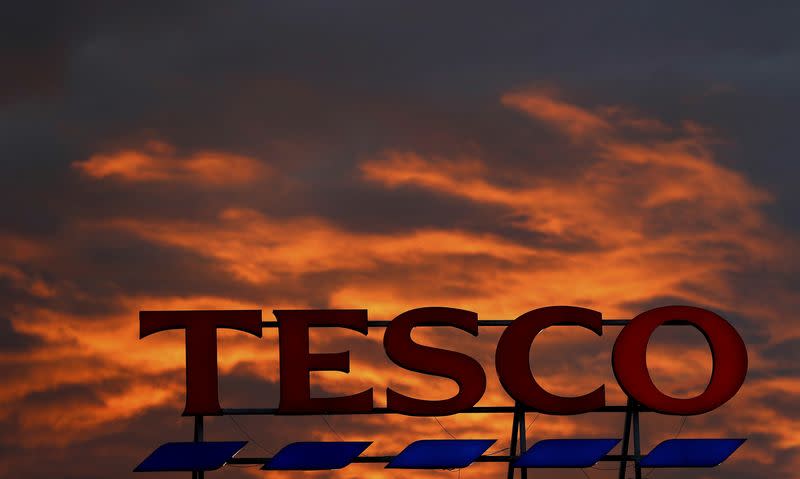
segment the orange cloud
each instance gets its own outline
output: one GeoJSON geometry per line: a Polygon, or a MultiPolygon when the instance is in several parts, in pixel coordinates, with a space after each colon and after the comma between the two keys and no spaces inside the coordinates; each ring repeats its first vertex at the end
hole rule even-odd
{"type": "MultiPolygon", "coordinates": [[[[263,308],[266,320],[272,307],[364,307],[373,319],[386,319],[415,306],[444,305],[477,311],[482,318],[511,318],[538,306],[573,303],[602,311],[606,317],[628,317],[639,312],[633,305],[670,295],[758,319],[774,337],[800,334],[787,326],[784,315],[798,304],[788,295],[766,303],[762,298],[740,296],[725,275],[782,263],[791,242],[767,220],[761,209],[771,197],[739,173],[723,165],[713,149],[717,141],[708,130],[692,123],[670,126],[619,107],[587,109],[536,91],[505,94],[501,103],[553,128],[592,154],[591,160],[570,179],[545,177],[529,171],[504,171],[499,179],[493,159],[479,155],[445,157],[391,149],[360,164],[363,179],[388,189],[417,188],[497,209],[497,220],[528,234],[515,237],[473,232],[465,228],[424,228],[388,233],[353,231],[318,216],[276,218],[241,205],[230,205],[206,220],[168,221],[143,217],[120,217],[75,226],[81,236],[111,230],[202,256],[234,281],[264,289],[264,303],[227,296],[116,296],[116,311],[89,316],[63,312],[55,306],[17,307],[9,314],[15,331],[39,337],[47,346],[0,356],[3,363],[26,371],[0,388],[0,402],[14,406],[30,395],[70,386],[141,376],[127,387],[99,391],[93,402],[75,403],[66,414],[53,407],[21,421],[29,445],[54,432],[66,443],[98,435],[151,408],[168,405],[180,410],[184,356],[182,332],[160,333],[139,341],[136,314],[140,309],[263,308]],[[164,376],[176,379],[164,387],[164,376]]],[[[141,149],[93,156],[73,166],[88,177],[133,182],[179,181],[205,185],[244,184],[266,173],[255,159],[208,151],[180,157],[169,145],[153,143],[141,149]]],[[[423,398],[443,398],[455,392],[454,383],[403,370],[388,363],[379,344],[383,332],[372,330],[367,338],[352,334],[311,334],[311,349],[316,352],[351,350],[351,373],[313,373],[312,382],[332,394],[350,394],[373,386],[376,404],[383,405],[386,386],[423,398]]],[[[602,337],[565,330],[549,331],[536,341],[531,364],[543,386],[559,394],[578,395],[606,383],[608,403],[619,404],[624,400],[610,369],[610,350],[616,332],[611,327],[602,337]]],[[[688,420],[694,435],[764,434],[775,439],[776,448],[797,448],[797,421],[764,404],[771,394],[798,397],[799,380],[761,376],[749,381],[731,404],[710,415],[688,420]]],[[[378,439],[369,454],[394,453],[407,442],[426,437],[448,437],[434,420],[393,416],[334,419],[338,432],[346,438],[378,439]]],[[[707,346],[688,343],[651,346],[647,360],[659,386],[670,392],[701,387],[710,375],[707,346]]],[[[262,340],[239,333],[220,333],[219,364],[223,376],[245,369],[248,375],[275,383],[278,363],[275,330],[268,330],[262,340]]],[[[489,383],[482,405],[511,403],[494,376],[493,353],[499,331],[482,331],[478,339],[453,331],[417,331],[414,340],[469,353],[483,364],[489,383]]],[[[540,417],[531,431],[537,438],[619,434],[621,417],[540,417]]],[[[456,437],[499,437],[497,448],[506,447],[511,417],[472,415],[441,420],[456,437]]],[[[23,265],[0,262],[0,277],[39,298],[56,298],[69,293],[57,282],[44,282],[23,265]]],[[[0,244],[15,250],[20,263],[41,264],[59,248],[16,238],[0,238],[0,244]]],[[[675,431],[675,418],[648,417],[646,447],[675,431]]],[[[775,455],[762,446],[753,446],[733,458],[768,465],[775,455]]],[[[295,426],[298,439],[337,437],[323,424],[295,426]]],[[[227,404],[222,390],[223,406],[275,406],[276,397],[256,397],[248,404],[227,404]]],[[[751,348],[751,368],[763,372],[768,366],[756,347],[751,348]]],[[[382,469],[358,466],[365,476],[386,477],[382,469]]]]}
{"type": "Polygon", "coordinates": [[[30,239],[19,236],[0,233],[0,248],[4,253],[4,257],[8,258],[12,258],[17,261],[26,261],[39,260],[48,254],[48,250],[47,245],[41,243],[30,239]]]}
{"type": "Polygon", "coordinates": [[[87,160],[73,163],[73,167],[86,176],[96,179],[112,178],[128,182],[160,182],[173,181],[193,183],[208,186],[242,185],[256,181],[264,177],[269,171],[266,165],[254,158],[216,151],[202,151],[186,156],[177,156],[174,148],[168,144],[150,141],[140,150],[127,149],[108,154],[94,154],[87,160]]]}
{"type": "Polygon", "coordinates": [[[521,92],[522,93],[509,93],[502,96],[501,101],[503,105],[514,108],[558,126],[575,139],[581,139],[589,135],[605,132],[613,128],[606,118],[601,115],[571,104],[557,100],[553,95],[539,92],[533,94],[521,92]]]}
{"type": "MultiPolygon", "coordinates": [[[[637,118],[622,108],[587,110],[535,91],[505,94],[501,102],[562,131],[570,140],[588,148],[594,160],[569,179],[546,178],[524,170],[512,172],[516,182],[510,184],[492,175],[491,159],[428,157],[415,152],[390,150],[359,165],[365,179],[392,188],[415,187],[504,209],[511,225],[543,235],[535,245],[525,245],[537,258],[550,257],[548,265],[493,273],[505,285],[502,298],[527,298],[535,304],[590,301],[595,304],[610,305],[644,301],[654,296],[680,296],[719,307],[742,303],[725,284],[724,275],[731,271],[742,271],[760,262],[779,264],[787,246],[781,234],[766,219],[760,208],[771,199],[770,195],[747,180],[743,175],[718,163],[712,146],[717,142],[708,131],[690,122],[672,130],[655,119],[637,118]],[[559,245],[589,243],[597,247],[559,252],[559,245]],[[630,128],[647,131],[646,135],[630,134],[630,128]],[[705,290],[698,295],[693,285],[705,285],[705,290]],[[528,285],[537,285],[534,293],[528,285]]],[[[747,306],[751,312],[778,318],[755,301],[747,306]]],[[[348,299],[368,294],[364,288],[348,288],[348,299]]],[[[390,287],[377,295],[400,299],[390,287]]],[[[613,310],[617,315],[636,312],[613,310]]]]}
{"type": "Polygon", "coordinates": [[[24,270],[20,265],[25,263],[46,261],[46,258],[51,257],[51,252],[45,243],[20,237],[0,234],[0,250],[5,252],[4,257],[0,259],[0,280],[6,280],[16,288],[33,296],[41,298],[48,298],[56,295],[56,291],[54,286],[40,277],[24,270]]]}
{"type": "Polygon", "coordinates": [[[94,227],[119,229],[155,242],[176,246],[216,259],[237,277],[258,284],[265,284],[282,275],[298,276],[309,273],[336,270],[368,270],[378,268],[381,263],[421,264],[433,257],[448,255],[483,255],[508,260],[524,257],[531,252],[524,247],[493,235],[431,229],[398,234],[353,233],[342,229],[320,218],[272,219],[253,210],[232,208],[221,212],[218,223],[191,222],[161,222],[127,219],[112,220],[94,227]]]}

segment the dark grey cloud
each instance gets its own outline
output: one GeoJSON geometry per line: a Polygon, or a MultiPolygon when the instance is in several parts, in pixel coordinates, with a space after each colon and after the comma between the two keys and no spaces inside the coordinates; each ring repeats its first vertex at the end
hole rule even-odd
{"type": "Polygon", "coordinates": [[[406,225],[457,222],[464,203],[425,197],[417,191],[377,192],[358,185],[355,162],[388,147],[447,155],[475,152],[495,164],[527,169],[545,176],[568,175],[590,156],[498,105],[498,96],[509,89],[529,85],[559,85],[578,102],[632,104],[652,115],[675,121],[690,118],[708,122],[736,143],[735,154],[721,158],[745,170],[780,197],[772,213],[779,221],[794,224],[790,155],[795,142],[789,126],[798,98],[791,87],[799,73],[786,61],[800,45],[792,32],[798,9],[791,3],[759,8],[743,3],[699,7],[691,3],[606,5],[523,5],[493,8],[448,4],[338,4],[234,2],[223,6],[171,3],[157,9],[131,2],[115,5],[83,4],[18,13],[24,24],[43,17],[38,30],[16,28],[6,31],[7,45],[35,44],[47,49],[60,48],[65,62],[58,97],[39,99],[21,95],[0,114],[5,152],[3,202],[23,203],[2,213],[3,226],[35,233],[50,233],[71,216],[120,214],[133,208],[177,216],[208,215],[243,195],[216,195],[156,187],[135,188],[124,198],[100,185],[79,181],[69,165],[96,152],[137,145],[152,135],[188,149],[212,148],[252,155],[279,166],[308,188],[279,192],[277,202],[271,184],[247,200],[252,206],[302,213],[321,212],[356,228],[391,228],[385,217],[406,225]],[[309,148],[302,166],[273,152],[268,146],[277,139],[309,148]],[[386,205],[386,214],[373,212],[376,204],[386,205]]]}
{"type": "MultiPolygon", "coordinates": [[[[477,156],[488,160],[493,173],[505,169],[567,180],[593,159],[591,150],[568,144],[550,129],[498,104],[502,92],[532,86],[557,87],[567,99],[588,107],[620,103],[675,126],[688,119],[710,126],[725,142],[716,146],[717,158],[775,196],[766,211],[780,226],[800,229],[796,163],[800,37],[796,33],[800,10],[795,2],[698,2],[550,3],[488,6],[461,2],[236,2],[169,2],[23,2],[6,7],[0,23],[0,211],[0,232],[39,241],[61,254],[43,264],[7,259],[23,273],[70,292],[52,297],[38,297],[12,280],[0,280],[0,304],[44,307],[92,319],[117,312],[119,295],[219,295],[271,305],[274,298],[328,307],[330,291],[346,277],[372,285],[399,279],[422,285],[437,267],[385,265],[368,272],[341,270],[297,276],[283,274],[269,292],[237,279],[210,258],[101,229],[89,232],[74,225],[124,217],[212,222],[224,207],[249,207],[272,217],[321,216],[348,230],[390,232],[432,227],[488,232],[525,244],[547,245],[548,239],[517,229],[503,208],[475,204],[410,187],[387,190],[363,182],[356,165],[386,148],[447,157],[477,156]],[[247,187],[206,190],[187,185],[127,184],[83,178],[71,165],[96,153],[138,147],[151,138],[169,142],[182,153],[212,149],[251,156],[273,166],[279,175],[247,187]]],[[[0,462],[12,465],[3,474],[30,477],[124,477],[157,443],[191,437],[189,421],[179,419],[176,404],[121,421],[105,434],[64,447],[25,448],[13,443],[18,423],[0,421],[0,462]],[[78,458],[92,457],[93,467],[70,473],[78,458]]],[[[763,318],[741,316],[735,311],[721,311],[775,368],[750,374],[752,379],[797,375],[795,339],[770,345],[763,318]]],[[[797,280],[793,273],[748,270],[728,274],[734,294],[772,302],[785,301],[797,280]]],[[[109,383],[65,386],[31,393],[8,409],[97,403],[99,394],[135,377],[123,374],[109,383]]],[[[271,448],[304,437],[319,419],[249,419],[253,436],[271,448]]],[[[256,404],[253,394],[274,398],[277,386],[240,372],[222,379],[225,400],[244,405],[256,404]]],[[[18,331],[5,316],[0,318],[0,350],[17,356],[44,347],[41,339],[18,331]]],[[[774,451],[777,466],[796,462],[797,450],[779,448],[772,435],[752,435],[750,440],[774,451]]],[[[506,268],[501,260],[477,256],[451,258],[452,269],[506,268]]],[[[6,381],[21,381],[37,367],[17,358],[0,366],[6,381]]],[[[745,461],[724,473],[742,478],[763,476],[764,465],[745,461]]],[[[209,426],[216,438],[239,438],[236,427],[223,417],[209,426]]],[[[793,418],[791,401],[773,394],[764,400],[764,406],[793,418]]],[[[639,311],[666,304],[687,304],[686,298],[670,297],[624,306],[639,311]]],[[[334,420],[344,435],[364,430],[364,423],[334,420]]],[[[561,250],[588,251],[597,246],[588,241],[553,246],[561,250]]],[[[651,220],[651,232],[664,227],[663,219],[683,212],[663,211],[651,220]]],[[[74,362],[74,368],[103,368],[106,364],[87,358],[74,362]]],[[[679,345],[684,336],[670,332],[660,340],[679,345]]],[[[353,353],[372,358],[375,352],[355,344],[353,353]]],[[[569,374],[576,365],[556,362],[551,365],[569,374]]],[[[686,284],[688,290],[703,292],[704,284],[686,284]]],[[[459,286],[453,295],[469,294],[470,286],[459,286]]],[[[541,351],[556,356],[555,347],[543,344],[541,351]]],[[[224,477],[245,477],[231,468],[224,477]]],[[[169,380],[183,381],[178,371],[169,380]]]]}
{"type": "Polygon", "coordinates": [[[18,332],[13,326],[10,320],[6,317],[0,317],[0,351],[13,352],[25,351],[42,344],[42,341],[36,336],[18,332]]]}

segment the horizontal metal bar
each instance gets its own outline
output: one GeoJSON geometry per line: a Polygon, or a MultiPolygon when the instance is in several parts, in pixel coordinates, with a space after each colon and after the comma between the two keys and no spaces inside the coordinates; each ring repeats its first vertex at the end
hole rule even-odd
{"type": "MultiPolygon", "coordinates": [[[[222,415],[273,415],[290,416],[295,415],[299,416],[318,415],[368,415],[391,414],[402,414],[399,412],[383,407],[378,407],[368,411],[352,412],[327,411],[310,414],[279,413],[278,408],[222,408],[222,415]]],[[[514,406],[475,406],[458,414],[480,414],[503,413],[512,413],[516,410],[514,406]]],[[[615,413],[626,412],[627,406],[622,405],[618,406],[610,405],[589,412],[611,412],[615,413]]],[[[639,411],[644,412],[650,412],[647,408],[640,407],[639,411]]],[[[534,409],[526,408],[525,412],[538,412],[534,409]]]]}
{"type": "MultiPolygon", "coordinates": [[[[512,324],[515,320],[496,319],[498,320],[478,320],[478,326],[498,327],[507,326],[512,324]]],[[[623,327],[629,323],[630,319],[606,319],[602,321],[603,326],[618,326],[623,327]]],[[[382,320],[371,320],[367,322],[368,327],[381,328],[387,327],[392,321],[382,320]]],[[[673,320],[663,324],[669,326],[690,325],[689,322],[681,320],[673,320]]],[[[276,321],[262,321],[262,328],[277,328],[279,323],[276,321]]],[[[342,326],[334,325],[327,325],[312,326],[316,328],[336,328],[342,326]]],[[[577,323],[563,323],[554,326],[573,326],[577,323]]],[[[435,327],[448,326],[446,325],[430,325],[435,327]]]]}
{"type": "MultiPolygon", "coordinates": [[[[227,462],[228,464],[247,465],[261,465],[266,463],[273,458],[269,457],[234,457],[227,462]]],[[[516,459],[520,456],[500,455],[483,455],[476,458],[474,462],[493,462],[506,463],[516,459]]],[[[360,456],[353,459],[352,463],[388,463],[396,456],[360,456]]],[[[602,457],[599,461],[610,462],[618,462],[624,459],[634,461],[634,455],[627,455],[609,454],[602,457]]]]}
{"type": "MultiPolygon", "coordinates": [[[[497,327],[508,326],[512,324],[514,320],[507,320],[499,319],[497,320],[478,320],[478,325],[480,326],[497,327]]],[[[610,319],[608,320],[603,320],[603,326],[625,326],[630,320],[622,319],[610,319]]],[[[373,327],[377,328],[388,327],[391,321],[385,320],[370,320],[368,323],[368,327],[373,327]]],[[[262,328],[278,328],[278,321],[262,321],[262,328]]],[[[338,327],[342,327],[337,325],[320,325],[315,327],[323,328],[338,327]]],[[[556,326],[564,326],[575,325],[575,323],[565,323],[556,326]]],[[[436,327],[448,326],[446,325],[431,325],[429,326],[436,327]]]]}

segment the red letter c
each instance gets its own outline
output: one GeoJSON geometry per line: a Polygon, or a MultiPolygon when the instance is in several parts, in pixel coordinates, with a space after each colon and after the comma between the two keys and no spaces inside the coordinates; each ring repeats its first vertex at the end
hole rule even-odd
{"type": "Polygon", "coordinates": [[[602,336],[602,316],[599,312],[583,308],[568,306],[551,306],[530,311],[517,318],[503,333],[498,343],[495,362],[498,376],[503,387],[512,398],[537,411],[548,414],[564,415],[579,414],[599,409],[605,405],[605,393],[604,386],[599,387],[591,393],[577,397],[562,397],[547,392],[535,380],[529,366],[529,357],[532,344],[538,333],[549,326],[560,324],[577,324],[602,336]]]}

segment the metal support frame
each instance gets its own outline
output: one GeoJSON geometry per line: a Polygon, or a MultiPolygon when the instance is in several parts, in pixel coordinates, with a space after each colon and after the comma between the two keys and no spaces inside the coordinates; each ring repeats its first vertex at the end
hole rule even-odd
{"type": "MultiPolygon", "coordinates": [[[[634,461],[635,479],[642,479],[640,460],[641,460],[639,413],[649,411],[629,397],[625,406],[605,406],[593,412],[606,412],[625,413],[625,419],[621,455],[607,454],[600,461],[620,462],[619,479],[625,479],[628,461],[634,461]],[[631,440],[631,428],[633,437],[633,455],[628,454],[631,440]]],[[[475,406],[462,413],[513,413],[511,437],[508,455],[484,455],[477,458],[474,462],[508,462],[508,479],[514,479],[514,461],[527,451],[527,427],[525,421],[527,408],[517,401],[514,406],[475,406]]],[[[222,408],[222,415],[278,415],[278,408],[222,408]]],[[[204,442],[204,416],[194,416],[194,442],[204,442]]],[[[392,456],[361,456],[354,459],[353,463],[382,463],[391,461],[392,456]]],[[[348,415],[371,414],[394,414],[398,413],[384,408],[374,408],[370,411],[341,413],[333,411],[326,413],[331,415],[344,414],[348,415]]],[[[235,458],[228,462],[234,464],[263,464],[271,458],[235,458]]],[[[478,320],[479,326],[509,326],[514,320],[478,320]]],[[[606,319],[602,321],[603,326],[625,326],[631,320],[623,319],[606,319]]],[[[387,327],[390,321],[368,321],[368,327],[387,327]]],[[[277,321],[262,321],[262,328],[277,328],[277,321]]],[[[192,471],[192,479],[204,479],[204,471],[192,471]]],[[[689,324],[685,321],[675,320],[664,324],[675,326],[689,324]]],[[[520,468],[521,479],[527,479],[527,468],[520,468]]]]}
{"type": "Polygon", "coordinates": [[[634,462],[635,478],[641,479],[641,464],[640,433],[639,418],[640,406],[632,399],[628,397],[624,427],[619,474],[617,479],[625,479],[627,466],[629,458],[628,452],[631,438],[631,426],[633,426],[633,446],[634,452],[632,458],[634,462]]]}
{"type": "MultiPolygon", "coordinates": [[[[624,430],[620,455],[608,455],[602,460],[619,460],[620,464],[618,479],[626,479],[626,472],[629,459],[634,462],[635,479],[642,479],[641,464],[641,437],[639,415],[641,406],[629,397],[625,409],[624,430]],[[633,439],[633,455],[628,455],[632,435],[633,439]]],[[[514,479],[515,473],[514,461],[527,451],[527,428],[525,420],[525,407],[517,402],[514,408],[508,462],[507,479],[514,479]]],[[[520,468],[521,479],[527,479],[527,468],[520,468]]]]}
{"type": "MultiPolygon", "coordinates": [[[[200,415],[194,417],[194,442],[203,442],[204,438],[204,416],[200,415]]],[[[204,471],[192,471],[192,479],[204,479],[204,471]]]]}
{"type": "MultiPolygon", "coordinates": [[[[605,461],[619,461],[620,465],[618,479],[626,479],[627,466],[629,461],[634,461],[635,479],[642,479],[640,460],[641,456],[640,428],[639,413],[648,411],[629,397],[626,406],[608,406],[597,412],[625,412],[624,428],[621,453],[617,455],[608,454],[600,460],[605,461]],[[633,455],[629,454],[631,439],[633,443],[633,455]]],[[[527,440],[526,407],[517,401],[514,406],[473,408],[465,412],[476,413],[490,413],[513,412],[511,435],[508,455],[492,455],[478,457],[475,462],[508,462],[507,479],[514,479],[516,469],[513,465],[516,460],[527,451],[527,440]]],[[[194,416],[194,442],[204,442],[204,416],[194,416]]],[[[353,462],[360,463],[381,463],[390,461],[393,456],[364,456],[356,458],[353,462]]],[[[271,458],[236,458],[229,462],[233,464],[262,464],[271,458]]],[[[229,410],[225,413],[234,415],[275,414],[268,410],[229,410]]],[[[192,471],[192,479],[204,479],[204,471],[192,471]]],[[[520,468],[520,479],[527,479],[528,468],[520,468]]],[[[384,414],[388,412],[375,411],[371,414],[384,414]]]]}
{"type": "MultiPolygon", "coordinates": [[[[508,479],[513,479],[516,469],[513,465],[516,459],[527,451],[527,429],[525,419],[525,408],[521,403],[517,402],[514,407],[514,414],[512,422],[512,431],[509,451],[508,470],[508,479]]],[[[527,468],[521,468],[521,479],[527,479],[527,468]]]]}

